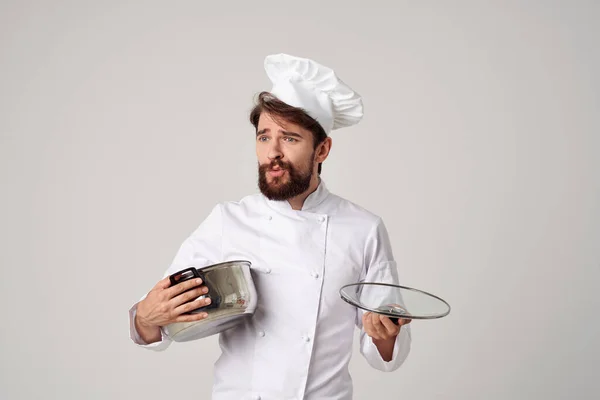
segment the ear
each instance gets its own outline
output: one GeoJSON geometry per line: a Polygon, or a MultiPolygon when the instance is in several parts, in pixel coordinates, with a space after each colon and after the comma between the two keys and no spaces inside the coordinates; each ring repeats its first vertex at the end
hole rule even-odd
{"type": "Polygon", "coordinates": [[[332,140],[329,136],[317,147],[316,154],[316,160],[314,160],[318,163],[321,163],[325,161],[328,156],[331,149],[332,144],[332,140]]]}

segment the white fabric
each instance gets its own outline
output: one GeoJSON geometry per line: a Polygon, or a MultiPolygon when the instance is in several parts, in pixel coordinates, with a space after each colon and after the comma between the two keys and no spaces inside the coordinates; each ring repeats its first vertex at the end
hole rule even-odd
{"type": "MultiPolygon", "coordinates": [[[[219,203],[182,245],[164,276],[192,265],[199,267],[224,261],[244,259],[252,262],[253,274],[259,297],[259,303],[254,317],[246,323],[220,334],[219,342],[223,353],[214,366],[213,400],[239,400],[259,398],[263,400],[305,399],[310,400],[351,400],[353,391],[348,368],[356,326],[360,331],[360,352],[372,367],[387,372],[398,369],[409,354],[411,340],[410,325],[403,326],[396,340],[392,360],[385,362],[370,338],[362,331],[362,311],[340,299],[339,290],[343,285],[360,281],[373,281],[399,284],[398,273],[386,229],[381,218],[350,202],[330,193],[322,180],[317,190],[308,197],[301,212],[293,210],[287,201],[270,201],[260,194],[247,196],[238,202],[219,203]]],[[[142,342],[131,323],[131,339],[141,347],[159,351],[164,350],[173,342],[163,333],[162,341],[148,345],[142,342]]],[[[136,309],[135,304],[130,311],[131,322],[136,309]]]]}
{"type": "Polygon", "coordinates": [[[361,96],[342,81],[333,70],[312,60],[281,53],[267,56],[264,63],[267,74],[273,85],[270,92],[283,102],[292,106],[302,108],[322,125],[327,134],[333,130],[357,124],[363,118],[363,106],[361,96]]]}

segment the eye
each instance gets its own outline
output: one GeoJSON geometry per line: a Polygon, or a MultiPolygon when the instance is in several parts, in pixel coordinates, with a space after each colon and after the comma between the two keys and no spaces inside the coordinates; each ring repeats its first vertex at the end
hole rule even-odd
{"type": "Polygon", "coordinates": [[[295,142],[298,141],[294,138],[290,137],[285,137],[284,140],[287,140],[289,142],[295,142]]]}
{"type": "Polygon", "coordinates": [[[256,139],[260,142],[263,142],[267,140],[267,137],[265,136],[261,136],[256,139]]]}

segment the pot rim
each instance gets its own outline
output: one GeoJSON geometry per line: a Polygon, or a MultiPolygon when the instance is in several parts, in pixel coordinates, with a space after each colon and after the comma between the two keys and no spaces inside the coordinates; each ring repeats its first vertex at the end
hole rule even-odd
{"type": "Polygon", "coordinates": [[[200,271],[205,270],[203,269],[213,268],[234,264],[245,264],[249,266],[250,267],[252,266],[252,262],[248,260],[244,260],[238,259],[240,260],[233,260],[221,262],[214,264],[212,264],[197,268],[196,269],[200,271]]]}

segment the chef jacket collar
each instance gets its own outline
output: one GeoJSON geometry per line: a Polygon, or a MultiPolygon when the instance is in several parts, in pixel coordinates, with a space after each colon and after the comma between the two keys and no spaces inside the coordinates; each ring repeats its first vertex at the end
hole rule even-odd
{"type": "MultiPolygon", "coordinates": [[[[316,190],[309,195],[305,200],[302,209],[299,211],[314,211],[316,207],[322,203],[329,195],[330,193],[326,186],[324,181],[319,177],[319,184],[316,190]]],[[[273,208],[280,211],[295,211],[287,200],[280,201],[276,200],[270,200],[265,197],[268,204],[273,208]]]]}

